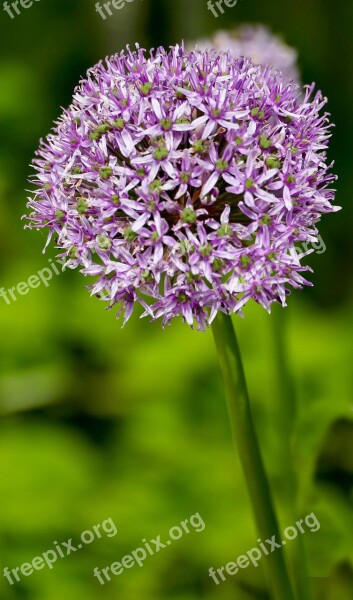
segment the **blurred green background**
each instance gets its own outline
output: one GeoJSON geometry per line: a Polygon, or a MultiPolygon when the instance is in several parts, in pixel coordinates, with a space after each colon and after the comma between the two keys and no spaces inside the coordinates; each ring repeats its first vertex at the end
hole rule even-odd
{"type": "MultiPolygon", "coordinates": [[[[162,332],[159,325],[133,318],[124,330],[100,301],[90,298],[81,275],[67,271],[9,305],[0,297],[0,474],[0,568],[18,566],[52,547],[54,540],[65,541],[111,516],[118,528],[117,536],[95,541],[80,552],[57,562],[55,569],[38,571],[11,587],[0,573],[0,600],[116,599],[235,600],[267,599],[262,568],[248,568],[217,588],[208,575],[208,568],[222,566],[248,550],[257,542],[239,460],[234,455],[212,335],[193,332],[179,322],[162,332]],[[206,523],[205,531],[186,536],[147,562],[142,570],[135,566],[102,588],[93,576],[93,567],[109,565],[141,544],[141,538],[166,537],[169,528],[198,511],[206,523]]],[[[319,532],[302,535],[316,597],[322,600],[347,600],[353,596],[353,368],[352,310],[353,304],[351,168],[353,160],[353,66],[353,1],[314,0],[290,2],[243,0],[216,20],[207,9],[205,0],[135,0],[104,22],[94,10],[95,0],[41,0],[12,20],[1,9],[0,108],[0,210],[1,286],[8,289],[44,268],[55,252],[41,253],[45,234],[24,231],[21,217],[25,210],[28,167],[40,137],[45,136],[63,106],[68,106],[75,83],[95,61],[136,41],[147,47],[203,38],[216,30],[247,22],[263,22],[298,49],[303,82],[315,81],[329,98],[329,109],[336,124],[330,152],[339,176],[337,202],[345,210],[324,220],[320,231],[327,248],[325,254],[311,256],[315,287],[292,295],[287,311],[275,310],[271,317],[255,305],[247,307],[244,320],[236,319],[257,425],[283,528],[293,524],[293,505],[295,499],[298,517],[314,511],[322,524],[319,532]],[[287,448],[289,439],[292,444],[298,481],[296,499],[293,494],[287,448]]]]}

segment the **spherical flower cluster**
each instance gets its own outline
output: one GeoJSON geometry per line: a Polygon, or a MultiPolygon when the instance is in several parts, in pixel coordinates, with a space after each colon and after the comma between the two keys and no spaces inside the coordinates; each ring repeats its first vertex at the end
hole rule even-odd
{"type": "Polygon", "coordinates": [[[83,274],[98,278],[91,291],[126,313],[124,323],[129,317],[136,302],[143,306],[144,314],[167,323],[180,314],[188,324],[204,329],[220,310],[229,314],[240,310],[252,298],[268,310],[272,302],[280,302],[285,305],[290,286],[298,288],[307,283],[301,273],[309,268],[299,262],[304,255],[297,243],[316,241],[316,223],[322,214],[335,211],[330,202],[335,196],[329,185],[335,179],[326,163],[325,151],[330,132],[327,116],[321,110],[326,101],[319,92],[314,94],[313,86],[306,89],[305,97],[297,85],[284,83],[278,73],[224,53],[213,51],[186,52],[177,45],[168,51],[161,48],[147,55],[142,49],[124,51],[93,67],[75,91],[72,104],[61,117],[54,130],[40,146],[35,161],[34,190],[29,202],[31,228],[49,227],[49,239],[53,235],[69,268],[81,267],[83,274]]]}
{"type": "MultiPolygon", "coordinates": [[[[198,42],[198,46],[202,49],[213,48],[219,51],[229,51],[234,57],[238,58],[243,56],[251,58],[254,64],[260,64],[264,66],[269,66],[281,71],[284,78],[288,82],[292,80],[297,81],[300,79],[297,65],[297,54],[296,50],[286,45],[282,39],[274,34],[266,27],[262,25],[243,25],[229,32],[225,31],[217,31],[210,40],[198,42]]],[[[194,43],[190,46],[194,47],[194,43]]]]}

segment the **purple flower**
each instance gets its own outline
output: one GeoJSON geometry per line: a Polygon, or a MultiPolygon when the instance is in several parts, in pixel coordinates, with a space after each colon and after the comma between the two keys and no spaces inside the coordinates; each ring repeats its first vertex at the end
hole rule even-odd
{"type": "MultiPolygon", "coordinates": [[[[299,81],[299,74],[297,66],[297,52],[292,48],[285,44],[281,38],[275,35],[266,27],[262,25],[243,25],[231,31],[217,31],[210,40],[202,41],[198,42],[198,48],[205,49],[213,48],[219,51],[229,51],[236,58],[245,56],[250,58],[256,64],[260,64],[264,66],[270,66],[282,72],[284,79],[289,82],[290,80],[299,81]]],[[[191,43],[191,48],[195,45],[191,43]]]]}
{"type": "Polygon", "coordinates": [[[34,191],[28,205],[31,210],[29,227],[37,228],[47,227],[68,267],[80,267],[84,274],[96,277],[92,292],[125,312],[125,323],[137,302],[143,306],[144,314],[168,324],[174,316],[182,316],[186,322],[203,330],[220,310],[229,314],[237,311],[251,298],[269,310],[272,302],[285,303],[290,289],[310,285],[301,274],[311,269],[301,264],[304,255],[297,244],[316,241],[316,225],[322,214],[337,211],[331,204],[335,192],[329,187],[335,179],[325,158],[331,125],[322,109],[327,101],[311,86],[304,92],[298,85],[285,83],[280,74],[254,64],[248,59],[234,59],[230,54],[213,51],[186,52],[177,45],[168,51],[161,48],[147,55],[142,49],[122,52],[93,67],[75,91],[72,104],[62,115],[54,130],[40,146],[35,160],[34,191]]]}

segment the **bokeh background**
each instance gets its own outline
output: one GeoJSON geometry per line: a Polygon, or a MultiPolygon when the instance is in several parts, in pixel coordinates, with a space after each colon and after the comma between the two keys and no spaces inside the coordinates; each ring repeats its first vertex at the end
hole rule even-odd
{"type": "MultiPolygon", "coordinates": [[[[262,568],[249,568],[217,588],[207,574],[209,566],[222,566],[254,546],[256,536],[238,458],[234,455],[212,335],[193,332],[178,321],[165,330],[135,316],[124,330],[99,300],[90,298],[80,274],[67,271],[9,305],[0,297],[0,566],[16,567],[52,547],[53,540],[65,541],[111,516],[118,528],[116,537],[97,540],[79,552],[57,563],[55,569],[38,571],[11,587],[0,572],[0,599],[59,600],[63,598],[172,600],[267,599],[262,568]],[[141,544],[141,539],[167,535],[169,528],[198,511],[206,523],[205,531],[188,535],[147,561],[142,569],[134,567],[102,588],[93,576],[93,567],[109,565],[141,544]]],[[[290,2],[243,0],[216,20],[207,9],[205,0],[135,0],[104,22],[94,10],[94,0],[41,0],[12,20],[1,11],[0,104],[0,281],[5,290],[43,269],[54,252],[43,255],[44,234],[23,231],[28,167],[40,137],[46,135],[62,106],[68,106],[73,88],[92,63],[130,43],[147,47],[197,39],[244,22],[263,22],[298,50],[303,82],[315,81],[329,98],[329,109],[336,124],[330,152],[339,176],[337,201],[345,210],[322,221],[321,232],[327,252],[311,256],[314,288],[292,295],[287,311],[275,310],[271,316],[253,305],[246,308],[244,320],[236,319],[257,425],[283,528],[293,524],[293,518],[314,511],[322,524],[319,531],[301,536],[316,597],[322,600],[347,600],[353,596],[353,400],[353,315],[352,233],[353,93],[353,3],[316,0],[290,2]],[[292,445],[297,481],[294,491],[288,443],[292,445]]]]}

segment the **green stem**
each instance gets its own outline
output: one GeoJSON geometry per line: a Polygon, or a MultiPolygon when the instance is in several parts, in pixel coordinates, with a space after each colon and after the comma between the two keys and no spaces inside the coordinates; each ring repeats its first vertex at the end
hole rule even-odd
{"type": "MultiPolygon", "coordinates": [[[[278,544],[281,540],[276,516],[273,506],[270,489],[263,463],[252,418],[249,399],[240,351],[235,334],[231,318],[219,312],[212,325],[212,326],[224,381],[233,436],[238,449],[240,459],[247,484],[259,533],[263,541],[271,539],[274,535],[278,544]]],[[[264,559],[271,589],[274,600],[295,600],[285,561],[282,546],[271,553],[264,559]]]]}

